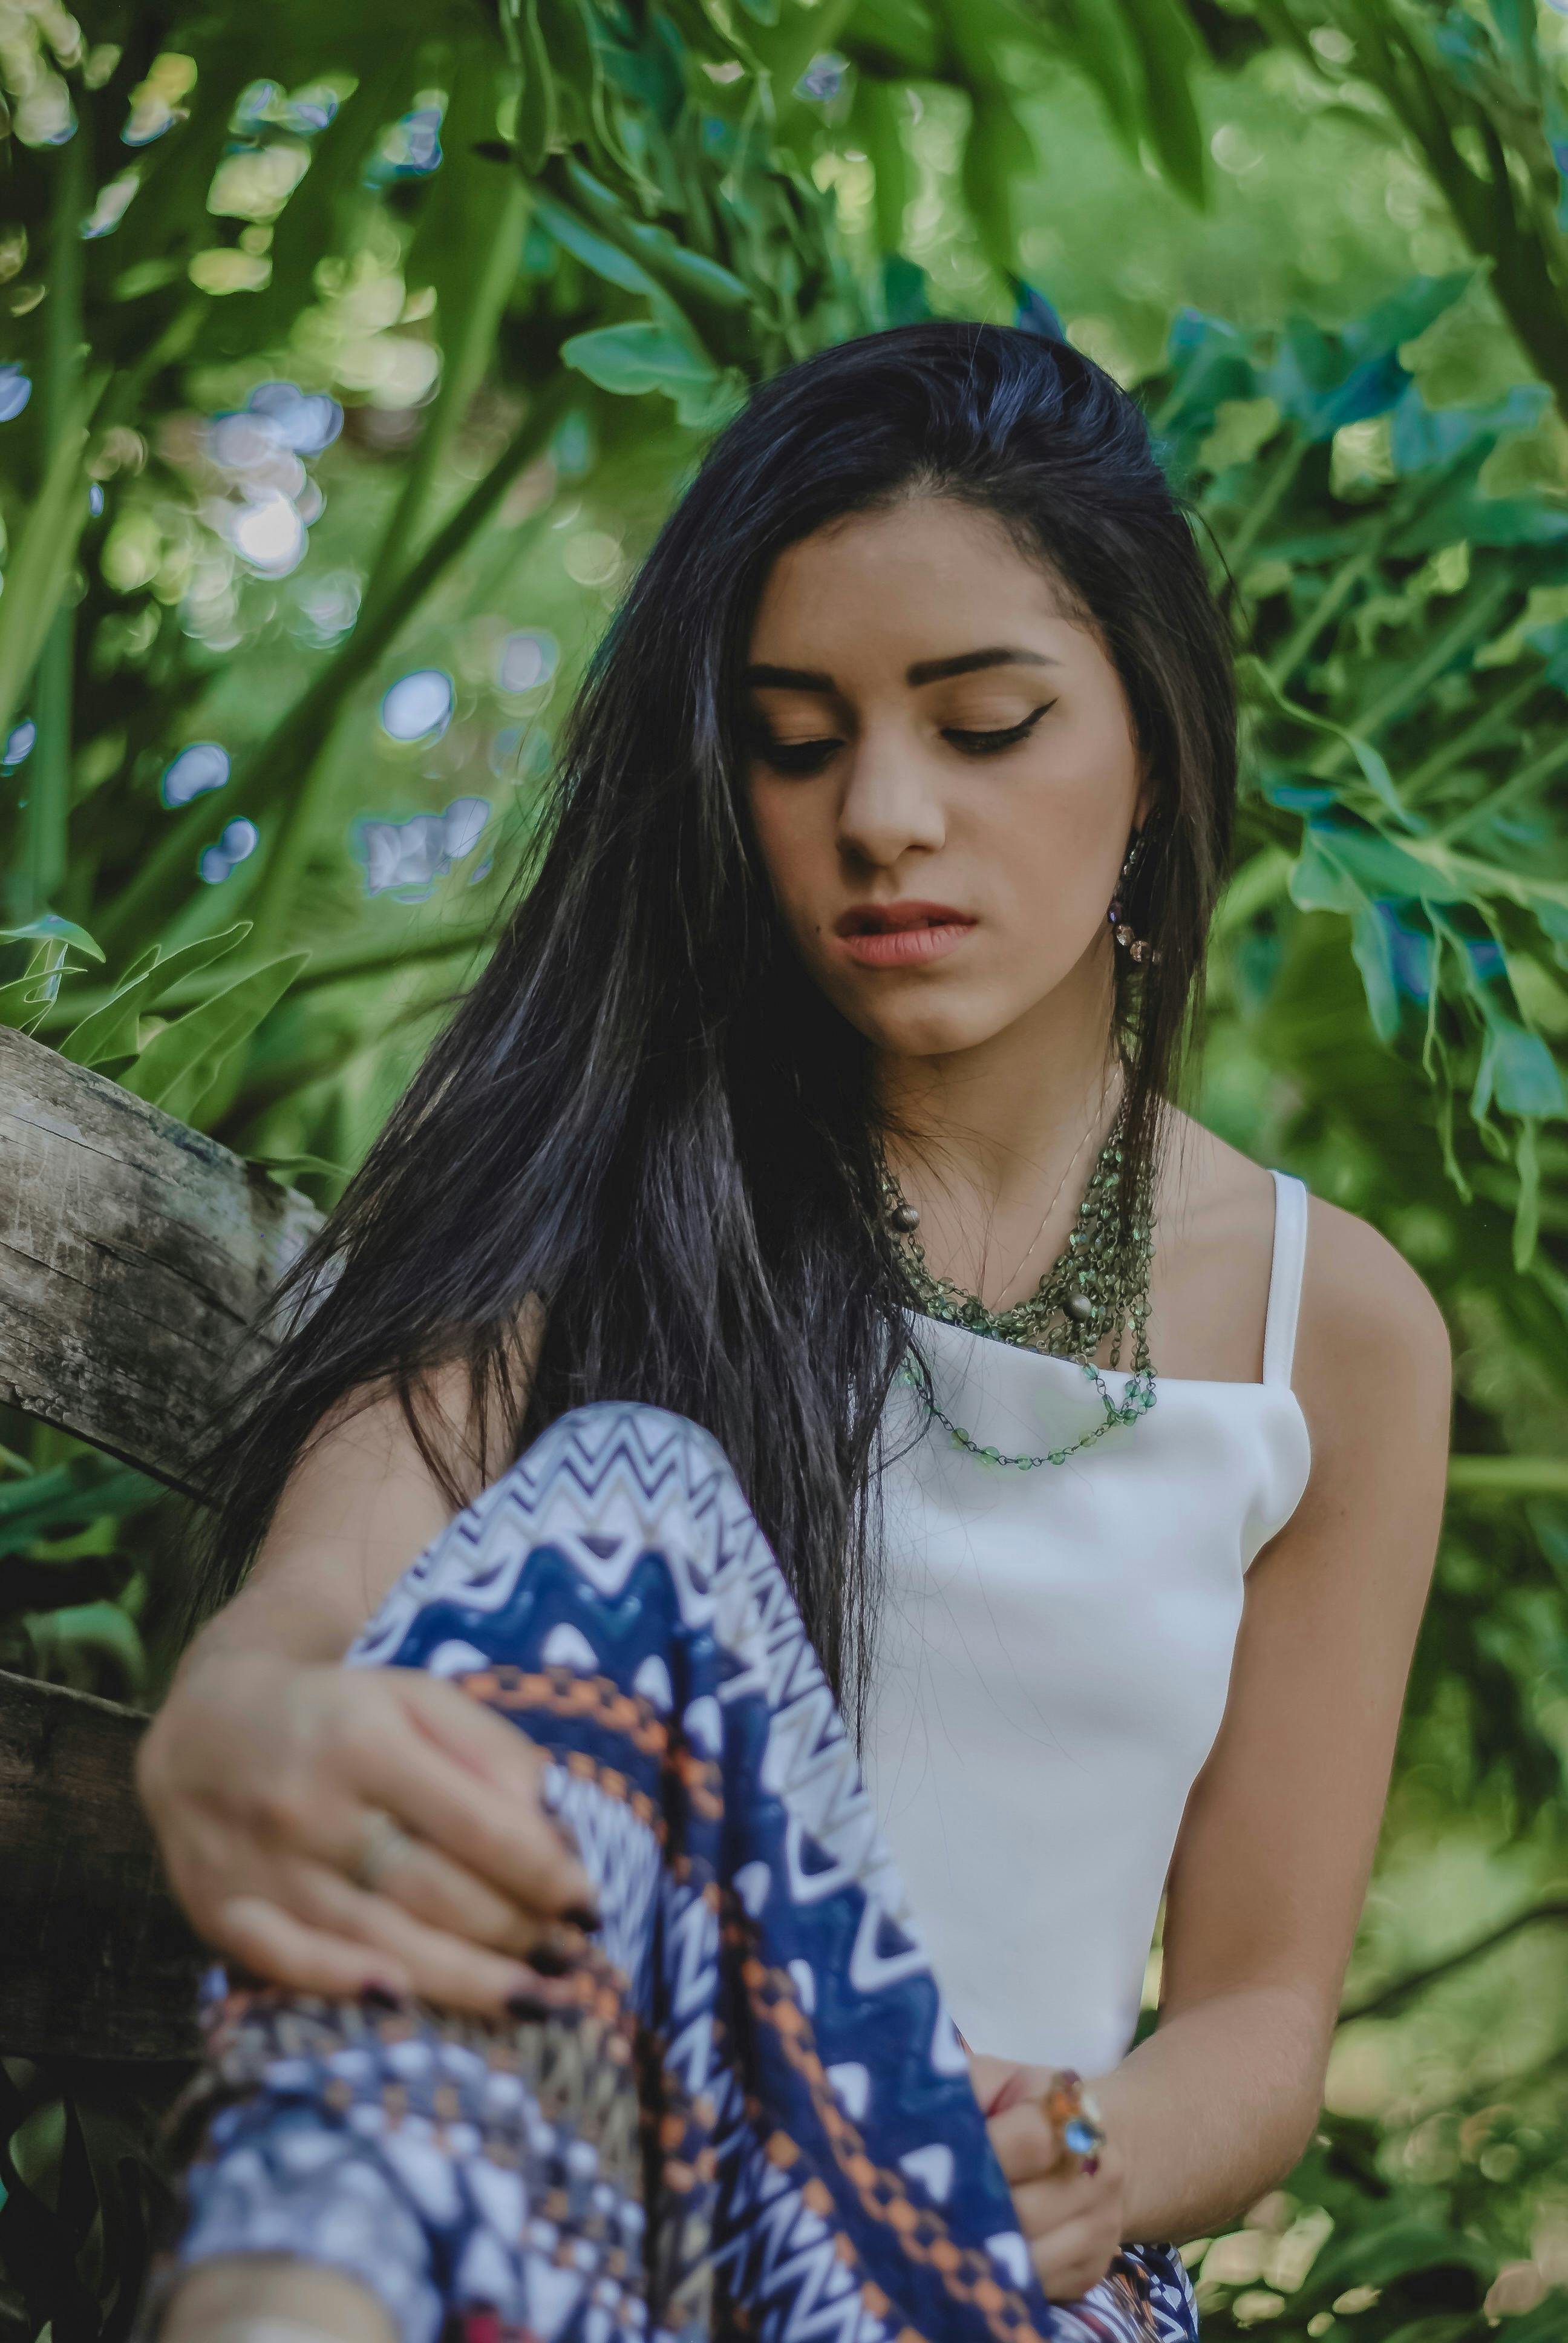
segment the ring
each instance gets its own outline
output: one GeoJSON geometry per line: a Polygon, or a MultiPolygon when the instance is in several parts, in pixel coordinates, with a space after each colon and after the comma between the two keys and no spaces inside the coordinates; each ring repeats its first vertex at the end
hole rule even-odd
{"type": "Polygon", "coordinates": [[[417,1842],[385,1810],[373,1810],[367,1815],[362,1829],[360,1848],[349,1869],[349,1876],[367,1892],[376,1892],[386,1874],[415,1851],[417,1842]]]}
{"type": "Polygon", "coordinates": [[[1081,2078],[1074,2069],[1054,2070],[1040,2102],[1076,2172],[1091,2177],[1099,2168],[1100,2154],[1107,2141],[1098,2105],[1083,2087],[1081,2078]]]}

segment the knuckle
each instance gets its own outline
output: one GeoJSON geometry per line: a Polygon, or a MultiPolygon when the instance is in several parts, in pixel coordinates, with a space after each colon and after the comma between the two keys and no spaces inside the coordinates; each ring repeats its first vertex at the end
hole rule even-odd
{"type": "Polygon", "coordinates": [[[253,1824],[263,1839],[287,1844],[306,1836],[316,1803],[311,1795],[309,1784],[292,1769],[256,1781],[250,1791],[249,1804],[253,1824]]]}

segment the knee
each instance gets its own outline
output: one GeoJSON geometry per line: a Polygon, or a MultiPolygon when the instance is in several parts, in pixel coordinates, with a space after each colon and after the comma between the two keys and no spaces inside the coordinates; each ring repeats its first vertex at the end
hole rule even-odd
{"type": "Polygon", "coordinates": [[[293,2343],[397,2343],[397,2330],[387,2307],[360,2282],[337,2270],[280,2254],[234,2254],[196,2264],[183,2277],[164,2308],[156,2328],[156,2343],[268,2343],[260,2330],[279,2321],[295,2332],[293,2343]]]}
{"type": "Polygon", "coordinates": [[[739,1488],[728,1454],[716,1436],[689,1416],[643,1400],[608,1400],[582,1403],[554,1418],[477,1503],[481,1510],[504,1487],[514,1499],[537,1505],[545,1496],[565,1493],[573,1506],[613,1503],[618,1493],[632,1492],[667,1509],[671,1503],[708,1496],[719,1477],[739,1488]]]}

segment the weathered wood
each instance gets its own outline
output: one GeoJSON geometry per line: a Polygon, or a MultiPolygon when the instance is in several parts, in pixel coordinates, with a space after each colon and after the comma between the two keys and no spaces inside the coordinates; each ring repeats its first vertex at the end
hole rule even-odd
{"type": "Polygon", "coordinates": [[[120,1457],[176,1488],[196,1488],[196,1451],[208,1408],[250,1352],[246,1331],[317,1223],[310,1202],[187,1126],[23,1035],[0,1027],[0,1399],[120,1457]]]}
{"type": "Polygon", "coordinates": [[[133,1784],[134,1755],[146,1718],[89,1695],[0,1672],[0,1863],[5,1914],[0,1935],[0,2054],[170,2060],[194,2056],[198,2047],[195,2013],[198,1976],[207,1960],[168,1894],[133,1784]]]}

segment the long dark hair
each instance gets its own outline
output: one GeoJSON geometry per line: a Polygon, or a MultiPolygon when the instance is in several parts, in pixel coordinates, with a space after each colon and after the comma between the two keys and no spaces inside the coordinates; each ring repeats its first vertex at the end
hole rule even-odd
{"type": "Polygon", "coordinates": [[[824,999],[783,937],[746,818],[741,672],[761,585],[780,550],[838,517],[924,492],[995,514],[1093,621],[1119,671],[1157,797],[1128,912],[1160,956],[1120,992],[1132,1156],[1150,1160],[1183,1047],[1230,832],[1236,729],[1227,639],[1195,548],[1134,401],[1081,353],[1017,329],[929,321],[869,336],[819,353],[767,383],[721,434],[636,576],[592,661],[561,741],[550,814],[488,961],[291,1280],[292,1326],[215,1447],[217,1503],[198,1608],[223,1602],[244,1577],[290,1470],[327,1413],[361,1391],[395,1388],[431,1468],[456,1505],[465,1493],[429,1425],[430,1371],[466,1363],[479,1435],[514,1454],[571,1405],[611,1396],[653,1402],[694,1418],[719,1437],[785,1571],[835,1687],[860,1689],[875,1605],[872,1443],[891,1378],[910,1351],[906,1287],[878,1204],[869,1046],[824,999]],[[533,1373],[518,1376],[515,1334],[530,1296],[547,1305],[533,1373]]]}

